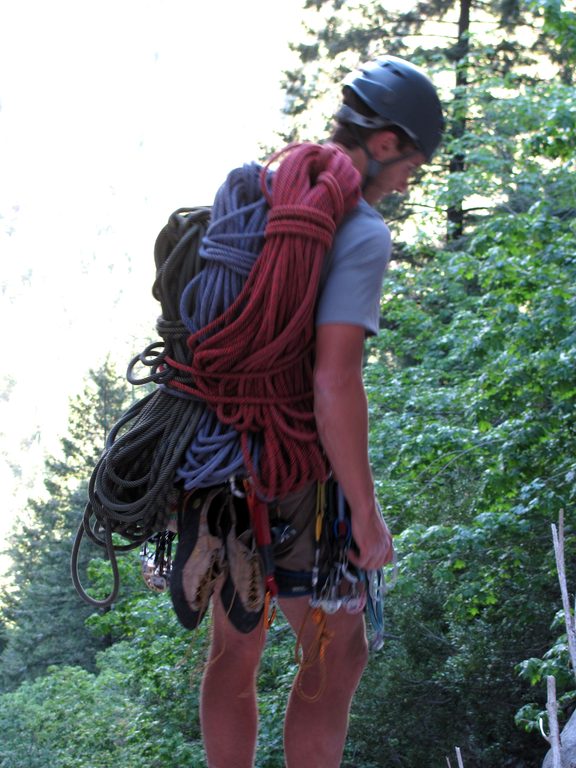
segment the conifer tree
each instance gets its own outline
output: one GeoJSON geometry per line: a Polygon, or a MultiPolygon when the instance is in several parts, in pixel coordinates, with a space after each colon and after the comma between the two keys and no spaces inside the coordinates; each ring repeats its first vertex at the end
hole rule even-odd
{"type": "MultiPolygon", "coordinates": [[[[467,167],[487,161],[478,156],[484,142],[494,137],[495,127],[485,120],[485,108],[495,96],[490,84],[495,83],[501,88],[518,88],[536,83],[544,72],[559,72],[566,83],[572,76],[568,53],[574,45],[573,21],[562,7],[562,0],[539,0],[532,2],[517,0],[422,0],[397,10],[377,0],[358,5],[349,5],[341,0],[308,0],[306,23],[308,39],[293,46],[302,64],[286,73],[286,112],[293,117],[292,131],[283,137],[289,141],[314,131],[314,116],[320,113],[329,121],[337,104],[328,100],[345,73],[363,61],[382,54],[403,56],[424,67],[440,86],[447,113],[447,127],[443,149],[427,172],[430,191],[417,205],[388,201],[382,209],[389,223],[402,222],[417,209],[429,215],[440,203],[446,239],[454,241],[469,233],[479,215],[486,215],[501,202],[498,195],[485,196],[480,179],[466,178],[467,167]]],[[[512,174],[513,156],[500,159],[500,172],[512,174]]],[[[319,134],[325,130],[325,124],[317,130],[319,134]]]]}
{"type": "MultiPolygon", "coordinates": [[[[0,656],[0,678],[5,688],[15,687],[23,680],[32,679],[43,673],[48,666],[63,663],[91,667],[95,653],[103,644],[103,640],[94,638],[84,625],[85,619],[93,610],[84,605],[73,589],[70,578],[70,559],[73,537],[80,521],[86,500],[87,484],[92,470],[104,446],[107,433],[126,405],[129,390],[108,361],[97,372],[91,371],[84,391],[70,402],[69,432],[61,441],[60,454],[48,457],[45,463],[45,495],[41,498],[31,499],[25,514],[10,538],[7,553],[12,561],[8,575],[9,584],[2,597],[1,620],[4,627],[3,650],[0,656]]],[[[87,552],[82,555],[84,567],[88,556],[93,553],[87,552]]]]}

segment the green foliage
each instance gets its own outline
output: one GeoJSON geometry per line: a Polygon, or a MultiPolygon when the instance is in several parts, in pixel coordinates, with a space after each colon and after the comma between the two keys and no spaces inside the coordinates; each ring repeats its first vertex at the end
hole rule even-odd
{"type": "MultiPolygon", "coordinates": [[[[92,670],[95,652],[108,640],[97,641],[83,624],[90,611],[71,588],[69,567],[73,536],[80,521],[85,504],[87,483],[92,468],[104,444],[107,432],[124,407],[127,397],[127,389],[107,362],[99,371],[92,373],[83,393],[70,403],[69,433],[61,442],[61,455],[49,457],[46,462],[45,484],[47,493],[44,498],[30,500],[27,516],[11,535],[7,552],[10,556],[9,586],[4,590],[0,612],[4,629],[3,649],[0,658],[0,678],[3,688],[12,688],[43,673],[50,666],[61,664],[80,665],[92,670]]],[[[86,566],[87,555],[83,554],[81,565],[86,566]]]]}
{"type": "Polygon", "coordinates": [[[108,768],[112,765],[128,765],[135,768],[157,765],[178,767],[184,765],[202,765],[202,750],[198,741],[197,696],[190,690],[186,672],[177,665],[184,659],[185,643],[167,635],[161,635],[148,644],[138,637],[134,643],[119,642],[99,656],[100,673],[96,675],[79,668],[62,667],[50,669],[47,675],[31,683],[25,683],[15,692],[0,696],[0,724],[3,730],[0,763],[4,768],[32,768],[49,765],[58,768],[108,768]]]}
{"type": "MultiPolygon", "coordinates": [[[[422,211],[403,232],[385,288],[380,337],[369,341],[366,381],[371,419],[371,456],[380,502],[395,534],[400,558],[398,586],[386,599],[387,640],[383,654],[373,657],[352,708],[346,758],[352,765],[442,766],[456,743],[462,747],[466,766],[538,768],[546,748],[536,730],[544,707],[543,680],[554,673],[564,715],[576,700],[562,626],[550,531],[560,509],[566,510],[568,543],[574,543],[576,358],[576,208],[574,200],[576,105],[569,64],[573,59],[573,16],[557,1],[489,4],[494,24],[487,39],[474,12],[467,46],[448,44],[441,50],[419,39],[424,19],[441,18],[457,5],[440,0],[394,15],[377,2],[355,8],[340,1],[310,0],[306,5],[322,22],[301,48],[302,69],[288,74],[292,113],[307,121],[309,100],[327,94],[345,69],[382,48],[385,28],[387,50],[406,55],[413,46],[417,59],[437,69],[452,116],[445,157],[423,181],[423,190],[404,211],[422,211]],[[538,51],[548,51],[560,75],[540,81],[527,68],[538,51]],[[458,238],[445,239],[445,214],[460,208],[466,219],[458,238]],[[513,36],[521,22],[535,44],[524,49],[513,36]]],[[[47,463],[48,501],[34,500],[30,520],[13,539],[12,593],[6,593],[0,619],[1,671],[5,686],[16,690],[0,695],[0,765],[4,768],[130,766],[161,765],[165,768],[203,765],[198,716],[198,691],[207,651],[209,620],[192,637],[178,625],[167,597],[143,590],[136,552],[120,558],[124,596],[111,610],[91,615],[76,600],[62,566],[68,562],[70,534],[82,510],[87,477],[123,397],[104,370],[97,390],[76,402],[62,456],[47,463]]],[[[260,671],[260,768],[282,767],[282,718],[294,670],[292,635],[281,622],[273,627],[260,671]]],[[[83,561],[96,594],[108,592],[110,566],[101,560],[88,563],[83,561]]],[[[576,563],[570,548],[567,559],[572,576],[576,563]]]]}
{"type": "MultiPolygon", "coordinates": [[[[388,600],[389,641],[381,663],[374,662],[362,686],[370,695],[354,704],[353,743],[367,761],[379,750],[384,763],[403,765],[440,764],[458,743],[475,766],[540,766],[544,752],[535,729],[546,691],[529,690],[551,669],[557,675],[562,704],[567,707],[575,699],[563,642],[549,624],[560,602],[549,530],[562,508],[571,520],[576,493],[575,379],[576,233],[571,186],[573,151],[564,141],[556,143],[563,126],[542,130],[550,115],[573,115],[574,95],[558,85],[537,87],[509,101],[510,121],[523,129],[509,180],[509,205],[476,223],[472,232],[456,246],[438,250],[433,260],[413,258],[393,266],[384,292],[381,336],[371,342],[366,376],[372,420],[372,458],[381,504],[395,532],[401,560],[399,585],[388,600]],[[363,724],[376,720],[382,725],[378,735],[363,724]],[[511,186],[525,189],[521,206],[511,186]],[[418,712],[418,738],[414,739],[414,712],[418,712]],[[550,134],[554,141],[540,144],[537,137],[550,134]]],[[[573,524],[566,534],[572,541],[573,524]]]]}
{"type": "Polygon", "coordinates": [[[534,578],[529,554],[536,551],[537,535],[523,535],[521,542],[509,528],[508,521],[488,517],[474,520],[472,524],[422,526],[414,525],[398,536],[397,543],[401,560],[398,587],[388,597],[386,616],[390,637],[381,658],[373,659],[354,707],[356,718],[351,742],[357,747],[365,742],[363,758],[380,753],[384,764],[420,765],[426,756],[430,765],[440,765],[456,743],[464,748],[469,761],[478,766],[504,765],[521,758],[523,765],[538,766],[537,739],[515,730],[512,718],[520,702],[529,701],[529,694],[515,675],[515,662],[526,648],[544,648],[550,639],[548,608],[554,596],[545,578],[534,578]],[[365,724],[378,721],[378,734],[365,724]]]}
{"type": "MultiPolygon", "coordinates": [[[[95,634],[115,638],[111,646],[97,655],[96,673],[69,666],[51,667],[42,678],[21,685],[16,691],[0,695],[0,724],[3,734],[0,750],[0,765],[4,768],[39,768],[48,765],[55,768],[108,768],[112,765],[124,765],[136,768],[158,765],[168,768],[205,765],[200,738],[198,703],[200,681],[208,650],[209,618],[192,634],[183,629],[176,620],[168,594],[145,593],[122,600],[111,612],[92,614],[88,622],[95,634]]],[[[291,657],[294,642],[285,625],[278,621],[269,633],[267,651],[259,675],[261,718],[261,745],[258,768],[279,768],[283,767],[282,719],[294,666],[291,657]]]]}
{"type": "Polygon", "coordinates": [[[536,13],[542,16],[544,21],[542,31],[543,36],[551,42],[554,60],[563,65],[563,80],[568,84],[573,83],[573,65],[576,60],[576,13],[572,10],[568,10],[563,0],[533,0],[532,4],[536,13]]]}
{"type": "Polygon", "coordinates": [[[549,649],[541,657],[531,657],[520,662],[516,668],[519,677],[527,682],[534,688],[533,695],[536,701],[533,700],[523,706],[516,712],[515,721],[518,726],[528,732],[535,732],[540,730],[540,721],[547,722],[547,713],[545,707],[545,698],[543,694],[546,684],[546,678],[551,675],[555,677],[558,708],[558,717],[561,727],[565,724],[573,710],[576,703],[576,694],[573,670],[571,664],[565,628],[564,612],[560,610],[556,615],[552,624],[552,630],[557,633],[556,640],[549,649]]]}
{"type": "Polygon", "coordinates": [[[24,683],[14,692],[0,696],[0,726],[3,730],[0,763],[4,768],[32,768],[36,766],[107,768],[111,765],[128,765],[134,768],[156,765],[178,768],[183,765],[203,765],[198,722],[198,681],[206,650],[206,625],[191,638],[177,623],[167,596],[146,592],[133,597],[127,597],[114,610],[90,616],[89,623],[93,634],[115,639],[113,645],[98,654],[95,672],[63,665],[50,668],[46,675],[30,683],[24,683]]]}
{"type": "MultiPolygon", "coordinates": [[[[522,140],[524,130],[534,131],[531,141],[547,145],[556,158],[564,147],[564,159],[570,158],[574,140],[574,99],[572,83],[574,13],[564,10],[560,1],[468,3],[439,0],[435,3],[420,2],[397,11],[375,1],[358,5],[333,1],[307,3],[307,39],[297,46],[302,66],[286,75],[287,111],[293,118],[293,129],[287,139],[325,137],[338,103],[339,86],[344,75],[361,62],[380,54],[399,54],[424,67],[439,88],[448,122],[442,147],[411,199],[388,201],[381,208],[396,235],[404,236],[406,216],[426,230],[428,238],[438,236],[457,240],[472,231],[479,216],[486,216],[515,197],[513,208],[523,203],[525,211],[541,193],[538,167],[520,186],[515,178],[519,166],[529,158],[522,140]],[[538,130],[542,125],[527,127],[530,116],[542,120],[541,108],[531,109],[532,88],[548,87],[558,101],[545,118],[546,130],[538,130]],[[523,111],[517,95],[524,93],[526,101],[523,111]],[[567,86],[564,93],[559,92],[557,78],[567,86]],[[571,106],[563,107],[564,95],[571,106]]],[[[569,184],[564,197],[571,199],[569,184]]]]}
{"type": "MultiPolygon", "coordinates": [[[[124,408],[127,390],[107,365],[93,377],[83,394],[71,403],[70,432],[62,442],[62,456],[47,460],[47,483],[51,499],[32,501],[33,515],[12,538],[12,589],[4,597],[2,612],[2,654],[0,665],[5,693],[0,694],[0,765],[4,768],[34,768],[38,766],[101,768],[116,764],[135,768],[153,765],[178,768],[184,765],[204,766],[198,716],[199,685],[207,653],[209,620],[192,636],[177,623],[168,595],[148,592],[141,577],[138,552],[132,551],[118,557],[123,596],[110,610],[94,612],[73,591],[69,574],[71,540],[80,519],[86,498],[86,483],[109,430],[124,408]]],[[[270,651],[260,669],[261,707],[261,768],[279,768],[283,765],[282,712],[290,685],[292,643],[286,625],[277,624],[269,634],[270,651]]],[[[87,559],[100,552],[87,545],[81,559],[84,580],[96,598],[108,594],[111,582],[111,565],[100,557],[87,559]]]]}

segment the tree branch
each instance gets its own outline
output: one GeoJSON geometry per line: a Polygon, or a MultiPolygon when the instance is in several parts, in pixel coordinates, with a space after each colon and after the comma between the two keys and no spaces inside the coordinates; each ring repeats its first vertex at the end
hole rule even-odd
{"type": "Polygon", "coordinates": [[[556,695],[556,682],[554,676],[547,676],[547,702],[546,709],[548,714],[549,728],[549,737],[543,734],[551,746],[552,752],[552,768],[562,768],[561,757],[561,745],[560,736],[557,713],[558,709],[556,695]]]}
{"type": "Polygon", "coordinates": [[[568,593],[564,554],[564,511],[560,509],[558,528],[553,524],[551,525],[559,583],[561,592],[570,659],[573,672],[576,676],[576,632],[574,618],[571,608],[568,593]]]}
{"type": "Polygon", "coordinates": [[[458,768],[464,768],[464,765],[463,760],[461,755],[461,751],[459,747],[455,747],[458,764],[458,768]]]}

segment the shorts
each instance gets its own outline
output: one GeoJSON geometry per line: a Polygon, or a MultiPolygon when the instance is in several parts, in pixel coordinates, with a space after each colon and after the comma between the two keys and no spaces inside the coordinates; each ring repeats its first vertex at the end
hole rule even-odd
{"type": "MultiPolygon", "coordinates": [[[[273,540],[273,550],[275,569],[275,579],[277,583],[280,597],[294,597],[312,594],[313,588],[312,579],[317,547],[315,539],[318,483],[312,483],[301,490],[286,497],[269,507],[270,523],[273,540]]],[[[325,548],[321,540],[320,545],[320,563],[326,561],[322,555],[325,548]]],[[[325,574],[319,574],[319,584],[324,580],[325,574]]]]}

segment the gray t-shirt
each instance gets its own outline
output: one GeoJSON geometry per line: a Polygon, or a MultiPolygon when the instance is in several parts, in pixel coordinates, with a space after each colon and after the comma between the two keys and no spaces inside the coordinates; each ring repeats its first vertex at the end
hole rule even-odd
{"type": "Polygon", "coordinates": [[[391,239],[389,230],[382,217],[362,198],[357,206],[345,218],[336,232],[331,252],[329,270],[318,301],[316,316],[316,325],[332,323],[358,325],[365,328],[368,335],[378,334],[381,292],[384,275],[391,254],[391,239]]]}

